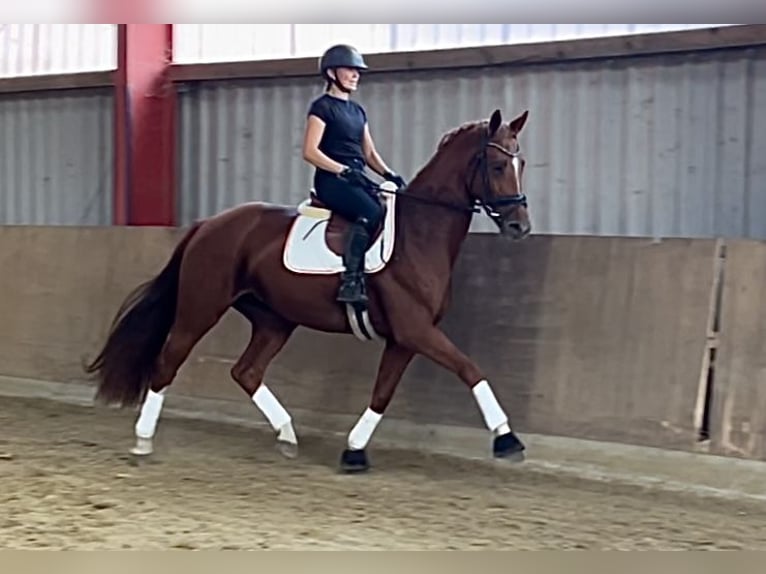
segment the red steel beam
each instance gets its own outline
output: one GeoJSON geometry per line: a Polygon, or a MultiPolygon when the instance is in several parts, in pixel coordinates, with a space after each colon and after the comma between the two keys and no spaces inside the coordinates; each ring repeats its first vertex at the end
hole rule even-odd
{"type": "Polygon", "coordinates": [[[118,24],[118,68],[115,75],[116,115],[114,214],[114,225],[146,225],[175,226],[175,149],[176,93],[170,77],[170,66],[172,62],[172,24],[118,24]]]}

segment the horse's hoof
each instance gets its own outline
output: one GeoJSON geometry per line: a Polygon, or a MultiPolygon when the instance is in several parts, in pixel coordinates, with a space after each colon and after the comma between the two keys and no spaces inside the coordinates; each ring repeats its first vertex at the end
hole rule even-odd
{"type": "Polygon", "coordinates": [[[355,473],[367,471],[369,469],[369,465],[365,450],[353,450],[347,449],[343,451],[341,458],[341,470],[347,473],[355,473]]]}
{"type": "Polygon", "coordinates": [[[495,437],[493,445],[493,453],[496,458],[502,458],[514,462],[521,462],[525,460],[525,455],[524,453],[525,447],[512,430],[511,432],[495,437]]]}
{"type": "Polygon", "coordinates": [[[277,441],[276,445],[278,450],[284,457],[289,459],[293,459],[297,458],[298,454],[298,446],[297,444],[285,441],[277,441]]]}
{"type": "Polygon", "coordinates": [[[136,456],[147,456],[153,453],[153,443],[152,439],[138,438],[134,447],[130,449],[130,453],[136,456]]]}

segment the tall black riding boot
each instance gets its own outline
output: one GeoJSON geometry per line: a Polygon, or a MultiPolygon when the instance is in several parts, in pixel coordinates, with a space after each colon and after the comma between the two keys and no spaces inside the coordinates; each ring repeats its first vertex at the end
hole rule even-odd
{"type": "Polygon", "coordinates": [[[345,270],[341,275],[341,285],[336,300],[343,303],[360,304],[366,304],[368,300],[365,292],[364,271],[364,257],[369,244],[369,236],[365,226],[366,220],[361,219],[351,225],[347,233],[343,259],[345,270]]]}

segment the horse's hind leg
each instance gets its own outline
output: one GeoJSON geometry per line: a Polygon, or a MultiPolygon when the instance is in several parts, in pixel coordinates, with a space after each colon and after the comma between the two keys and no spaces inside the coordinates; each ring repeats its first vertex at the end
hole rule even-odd
{"type": "Polygon", "coordinates": [[[297,456],[297,439],[292,423],[292,417],[263,381],[264,376],[269,364],[284,346],[297,326],[283,319],[266,308],[259,305],[255,300],[246,295],[232,306],[248,319],[252,326],[251,339],[246,349],[231,370],[232,377],[248,395],[264,416],[277,434],[277,444],[283,455],[289,458],[297,456]]]}
{"type": "Polygon", "coordinates": [[[228,308],[228,302],[221,300],[216,307],[210,303],[216,300],[215,294],[192,288],[180,290],[175,321],[169,333],[158,359],[157,370],[142,406],[134,427],[136,443],[131,450],[131,454],[143,456],[153,453],[153,440],[163,405],[166,391],[175,378],[178,370],[199,340],[217,323],[228,308]]]}

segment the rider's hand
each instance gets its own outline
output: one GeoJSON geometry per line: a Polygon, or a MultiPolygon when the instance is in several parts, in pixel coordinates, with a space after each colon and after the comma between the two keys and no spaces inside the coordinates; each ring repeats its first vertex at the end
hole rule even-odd
{"type": "Polygon", "coordinates": [[[388,171],[383,176],[386,180],[396,184],[399,189],[404,188],[407,184],[405,180],[399,175],[392,171],[388,171]]]}
{"type": "Polygon", "coordinates": [[[344,179],[350,183],[358,185],[368,189],[370,183],[364,174],[363,171],[357,168],[350,167],[346,167],[338,176],[344,179]]]}

